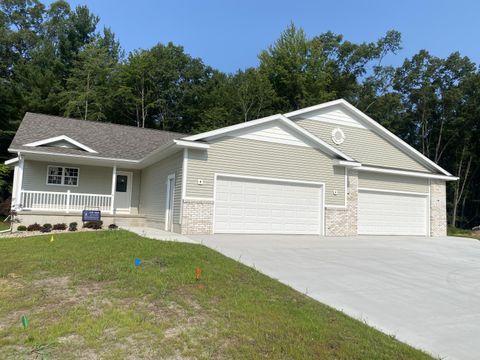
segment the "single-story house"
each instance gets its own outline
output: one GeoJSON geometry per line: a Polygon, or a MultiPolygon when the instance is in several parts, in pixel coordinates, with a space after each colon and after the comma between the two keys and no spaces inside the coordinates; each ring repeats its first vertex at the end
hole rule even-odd
{"type": "Polygon", "coordinates": [[[5,163],[15,168],[12,202],[22,224],[79,221],[83,209],[100,209],[105,221],[125,225],[150,226],[185,234],[239,233],[310,234],[333,236],[347,236],[361,234],[442,236],[446,234],[446,181],[458,179],[346,101],[341,99],[283,114],[279,114],[195,135],[191,135],[31,113],[26,114],[9,148],[17,156],[5,163]]]}

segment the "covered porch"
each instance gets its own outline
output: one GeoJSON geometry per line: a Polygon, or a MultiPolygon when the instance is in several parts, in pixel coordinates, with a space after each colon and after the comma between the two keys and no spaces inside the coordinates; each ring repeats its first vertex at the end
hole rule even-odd
{"type": "Polygon", "coordinates": [[[119,214],[138,215],[138,208],[140,171],[135,169],[118,168],[117,165],[107,166],[103,164],[93,165],[80,162],[75,164],[71,161],[68,163],[38,159],[21,157],[13,160],[10,165],[14,167],[14,180],[12,192],[12,207],[19,213],[33,213],[79,214],[84,210],[99,210],[105,214],[114,215],[119,214]]]}

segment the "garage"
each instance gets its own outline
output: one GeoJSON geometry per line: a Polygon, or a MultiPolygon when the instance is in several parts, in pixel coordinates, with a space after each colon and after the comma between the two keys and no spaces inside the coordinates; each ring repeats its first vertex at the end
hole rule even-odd
{"type": "Polygon", "coordinates": [[[282,234],[323,234],[323,185],[319,183],[293,181],[281,179],[248,178],[244,177],[218,176],[216,180],[215,191],[214,222],[214,233],[221,233],[282,234]]]}
{"type": "Polygon", "coordinates": [[[424,194],[406,193],[369,190],[359,190],[358,199],[358,234],[371,235],[421,235],[426,236],[428,232],[428,195],[424,194]]]}

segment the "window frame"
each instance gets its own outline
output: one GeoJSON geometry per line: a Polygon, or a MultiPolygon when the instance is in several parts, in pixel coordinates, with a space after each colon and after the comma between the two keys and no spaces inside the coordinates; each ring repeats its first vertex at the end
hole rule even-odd
{"type": "Polygon", "coordinates": [[[60,186],[77,187],[79,186],[80,176],[80,168],[71,166],[50,165],[47,166],[46,185],[49,186],[60,186]],[[50,172],[50,168],[62,168],[61,183],[62,184],[53,184],[48,182],[49,180],[50,172]],[[76,185],[66,184],[65,183],[65,169],[68,169],[76,169],[77,171],[77,181],[76,185]]]}

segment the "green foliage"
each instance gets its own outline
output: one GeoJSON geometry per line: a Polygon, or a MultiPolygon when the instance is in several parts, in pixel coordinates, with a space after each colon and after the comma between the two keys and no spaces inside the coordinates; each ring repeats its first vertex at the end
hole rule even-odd
{"type": "Polygon", "coordinates": [[[67,228],[67,224],[63,223],[58,223],[54,225],[53,226],[52,230],[66,230],[67,228]]]}
{"type": "Polygon", "coordinates": [[[23,225],[21,225],[17,227],[17,231],[21,231],[22,232],[27,231],[27,227],[23,225]]]}

